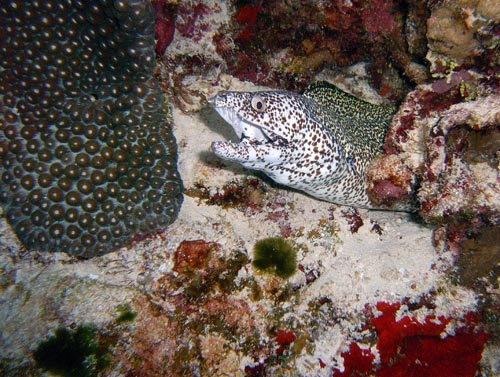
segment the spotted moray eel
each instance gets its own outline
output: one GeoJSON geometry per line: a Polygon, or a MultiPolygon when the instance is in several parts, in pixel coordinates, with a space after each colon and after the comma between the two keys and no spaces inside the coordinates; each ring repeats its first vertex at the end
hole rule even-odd
{"type": "Polygon", "coordinates": [[[374,208],[366,194],[368,165],[380,152],[387,129],[395,110],[393,106],[374,105],[358,99],[325,82],[318,82],[310,86],[302,95],[284,91],[238,92],[222,91],[208,101],[223,119],[231,125],[240,139],[239,143],[217,141],[212,143],[212,151],[222,159],[238,163],[246,168],[261,171],[278,183],[307,193],[316,198],[343,205],[367,208],[374,208]]]}

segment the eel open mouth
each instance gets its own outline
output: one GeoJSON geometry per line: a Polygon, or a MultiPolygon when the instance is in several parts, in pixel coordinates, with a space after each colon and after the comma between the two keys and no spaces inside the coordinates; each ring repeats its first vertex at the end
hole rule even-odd
{"type": "Polygon", "coordinates": [[[268,128],[251,122],[245,119],[240,116],[230,108],[226,107],[220,107],[214,106],[214,108],[217,112],[234,130],[239,139],[240,143],[254,145],[276,144],[283,145],[289,141],[268,128]]]}
{"type": "MultiPolygon", "coordinates": [[[[240,118],[239,121],[241,125],[237,128],[242,130],[240,135],[238,135],[240,139],[240,143],[245,142],[249,143],[253,145],[263,145],[265,144],[284,145],[288,143],[286,139],[282,137],[270,130],[261,126],[254,124],[240,118]]],[[[236,126],[232,125],[235,130],[236,130],[236,126]]]]}

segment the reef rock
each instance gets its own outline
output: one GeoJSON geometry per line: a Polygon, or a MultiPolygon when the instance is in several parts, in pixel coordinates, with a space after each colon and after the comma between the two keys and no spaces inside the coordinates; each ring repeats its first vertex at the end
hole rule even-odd
{"type": "Polygon", "coordinates": [[[418,194],[419,200],[422,204],[421,215],[428,220],[439,218],[443,216],[452,216],[463,215],[470,217],[488,213],[491,221],[496,223],[500,218],[499,154],[500,148],[500,95],[496,93],[473,101],[460,103],[453,105],[443,113],[432,128],[430,138],[426,140],[426,154],[424,179],[422,183],[418,194]]]}
{"type": "Polygon", "coordinates": [[[372,164],[372,169],[369,174],[369,187],[371,199],[392,204],[396,202],[416,200],[420,207],[420,214],[426,221],[437,223],[473,224],[476,231],[484,225],[498,226],[500,219],[499,153],[500,149],[500,54],[498,48],[498,26],[500,22],[500,6],[497,1],[481,0],[440,1],[429,5],[430,16],[427,21],[427,39],[429,50],[426,56],[434,80],[427,84],[418,86],[408,94],[394,119],[387,135],[384,147],[385,154],[372,164]]]}
{"type": "Polygon", "coordinates": [[[394,119],[389,130],[384,148],[386,153],[373,163],[369,174],[370,180],[369,188],[371,196],[375,201],[381,201],[390,204],[395,202],[413,200],[412,196],[416,193],[421,207],[420,213],[425,220],[438,223],[444,218],[460,216],[472,217],[478,214],[485,216],[493,223],[497,223],[500,218],[499,156],[500,144],[500,97],[498,91],[482,95],[474,100],[461,102],[459,89],[455,88],[446,93],[437,93],[431,85],[421,85],[410,93],[394,119]]]}
{"type": "Polygon", "coordinates": [[[500,21],[500,2],[493,0],[446,0],[431,8],[431,14],[427,21],[427,35],[429,50],[427,58],[431,64],[431,72],[441,72],[452,66],[472,65],[479,66],[483,65],[490,68],[498,67],[498,44],[498,25],[500,21]]]}

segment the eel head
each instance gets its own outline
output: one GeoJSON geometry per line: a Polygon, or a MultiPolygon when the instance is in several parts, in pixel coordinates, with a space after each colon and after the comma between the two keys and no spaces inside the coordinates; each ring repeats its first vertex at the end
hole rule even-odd
{"type": "Polygon", "coordinates": [[[305,175],[310,175],[312,169],[321,167],[322,155],[328,155],[329,144],[323,129],[319,123],[315,121],[310,109],[312,105],[308,99],[300,95],[284,91],[250,92],[230,92],[222,91],[208,101],[223,119],[232,126],[240,141],[236,143],[219,141],[212,143],[212,151],[219,157],[226,160],[236,162],[247,168],[262,171],[279,183],[292,186],[291,181],[303,171],[305,175]]]}

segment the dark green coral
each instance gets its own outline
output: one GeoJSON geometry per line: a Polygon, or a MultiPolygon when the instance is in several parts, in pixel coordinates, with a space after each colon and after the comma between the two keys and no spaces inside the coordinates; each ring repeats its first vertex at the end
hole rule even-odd
{"type": "Polygon", "coordinates": [[[150,233],[165,227],[176,219],[182,200],[182,185],[177,169],[177,150],[169,116],[162,105],[162,91],[153,76],[154,60],[154,13],[149,1],[27,1],[15,0],[0,4],[0,71],[0,202],[6,213],[7,219],[24,245],[30,249],[67,252],[74,255],[88,257],[112,251],[130,241],[137,232],[150,233]]]}

